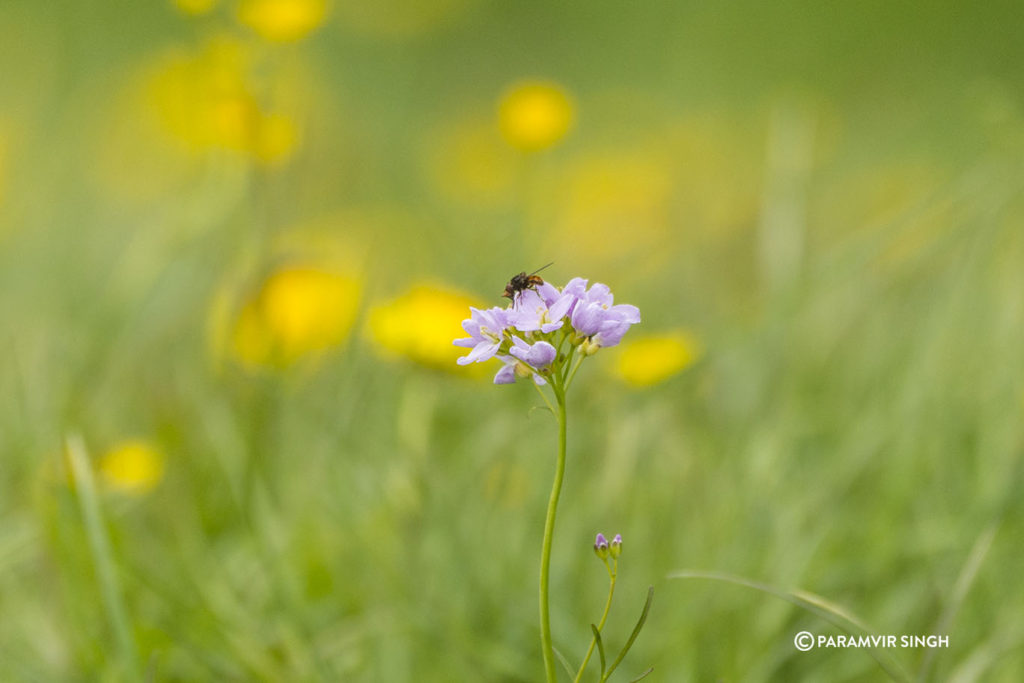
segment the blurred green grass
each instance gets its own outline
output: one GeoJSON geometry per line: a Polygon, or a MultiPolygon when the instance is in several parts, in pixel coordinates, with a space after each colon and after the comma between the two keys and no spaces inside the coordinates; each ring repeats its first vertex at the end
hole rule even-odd
{"type": "Polygon", "coordinates": [[[623,671],[656,667],[651,680],[881,681],[880,668],[864,651],[794,651],[795,632],[833,633],[832,626],[773,597],[725,584],[665,579],[682,568],[725,572],[822,595],[854,612],[880,633],[949,634],[949,650],[892,652],[899,664],[925,680],[1018,681],[1024,673],[1024,603],[1020,575],[1024,296],[1024,108],[1015,4],[865,3],[832,8],[795,2],[712,5],[458,2],[331,6],[323,24],[297,42],[273,43],[236,19],[234,2],[193,17],[169,3],[8,2],[0,8],[0,132],[0,515],[0,680],[127,680],[151,666],[157,680],[539,680],[535,593],[542,516],[553,465],[554,428],[531,391],[435,368],[429,358],[383,355],[368,327],[374,309],[427,281],[495,302],[509,274],[556,261],[546,276],[558,284],[577,274],[606,282],[645,316],[636,334],[688,329],[704,352],[692,367],[652,387],[631,388],[615,375],[615,348],[588,362],[571,397],[569,466],[553,556],[552,624],[559,650],[580,657],[604,599],[604,574],[589,552],[594,532],[621,533],[627,541],[607,642],[621,643],[652,582],[655,608],[623,671]],[[359,279],[359,291],[333,295],[356,316],[350,327],[314,329],[323,348],[261,347],[239,360],[238,321],[250,303],[274,326],[269,283],[282,266],[308,264],[359,279]],[[558,83],[574,102],[575,127],[552,149],[523,154],[500,137],[496,107],[511,84],[533,77],[558,83]],[[119,634],[64,445],[79,438],[98,473],[98,508],[130,634],[119,634]],[[104,486],[104,454],[129,439],[143,439],[164,463],[151,489],[104,486]]]}

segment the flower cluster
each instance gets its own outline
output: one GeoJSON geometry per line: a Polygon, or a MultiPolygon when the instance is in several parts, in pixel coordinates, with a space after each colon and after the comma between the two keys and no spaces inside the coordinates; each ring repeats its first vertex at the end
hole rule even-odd
{"type": "Polygon", "coordinates": [[[640,323],[640,313],[636,306],[614,303],[614,297],[606,285],[598,283],[589,286],[586,279],[575,278],[560,289],[546,282],[518,293],[507,308],[495,307],[484,310],[471,308],[471,317],[463,322],[463,328],[471,336],[453,341],[456,346],[472,349],[467,355],[457,359],[460,366],[497,357],[503,364],[493,380],[497,384],[513,383],[518,377],[532,377],[537,384],[545,384],[556,372],[564,384],[571,375],[568,367],[574,355],[578,353],[576,364],[603,348],[617,345],[632,324],[640,323]]]}
{"type": "Polygon", "coordinates": [[[622,535],[617,533],[610,543],[602,533],[597,533],[594,545],[594,551],[598,558],[604,561],[610,557],[617,560],[621,553],[622,543],[622,535]]]}

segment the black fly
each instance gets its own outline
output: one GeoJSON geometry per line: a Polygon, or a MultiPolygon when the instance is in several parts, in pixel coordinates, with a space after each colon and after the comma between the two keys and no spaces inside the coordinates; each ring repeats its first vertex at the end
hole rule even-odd
{"type": "Polygon", "coordinates": [[[538,286],[543,284],[544,280],[536,274],[554,264],[551,262],[539,268],[529,275],[524,271],[513,276],[507,284],[502,296],[512,299],[514,303],[518,294],[528,289],[534,289],[538,286]]]}

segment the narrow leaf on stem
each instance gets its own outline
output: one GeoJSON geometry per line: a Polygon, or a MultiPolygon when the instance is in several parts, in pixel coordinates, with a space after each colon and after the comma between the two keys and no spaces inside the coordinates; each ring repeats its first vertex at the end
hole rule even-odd
{"type": "Polygon", "coordinates": [[[603,681],[606,668],[606,658],[600,631],[595,624],[591,624],[592,630],[599,654],[601,669],[601,676],[603,681]]]}
{"type": "Polygon", "coordinates": [[[647,677],[651,673],[652,673],[655,667],[650,667],[645,671],[635,678],[631,679],[630,683],[636,683],[647,677]]]}
{"type": "Polygon", "coordinates": [[[646,601],[641,615],[629,638],[620,653],[607,672],[601,679],[602,682],[606,680],[622,661],[635,641],[643,627],[649,613],[652,602],[654,589],[650,586],[648,592],[646,601]]]}

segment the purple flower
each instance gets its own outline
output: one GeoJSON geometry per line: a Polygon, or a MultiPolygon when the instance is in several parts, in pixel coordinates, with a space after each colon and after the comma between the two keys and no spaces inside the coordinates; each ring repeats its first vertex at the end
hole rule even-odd
{"type": "Polygon", "coordinates": [[[562,327],[564,320],[576,299],[573,295],[560,292],[550,284],[545,283],[536,290],[525,290],[520,293],[509,312],[508,322],[517,329],[524,332],[539,331],[546,334],[562,327]]]}
{"type": "Polygon", "coordinates": [[[515,382],[516,378],[515,370],[518,363],[517,360],[508,356],[498,356],[498,359],[502,361],[503,365],[501,369],[496,374],[493,380],[494,384],[510,384],[515,382]]]}
{"type": "Polygon", "coordinates": [[[610,546],[610,553],[613,558],[617,559],[621,553],[622,543],[622,538],[621,534],[616,534],[612,540],[610,546]]]}
{"type": "Polygon", "coordinates": [[[539,341],[531,345],[524,341],[518,337],[512,337],[513,345],[510,349],[510,353],[515,357],[531,366],[535,369],[540,369],[549,365],[554,361],[556,354],[556,349],[550,343],[543,341],[539,341]]]}
{"type": "Polygon", "coordinates": [[[535,288],[537,292],[548,307],[552,306],[559,298],[563,293],[556,287],[547,282],[544,282],[535,288]]]}
{"type": "Polygon", "coordinates": [[[455,339],[452,344],[462,347],[473,348],[468,355],[458,358],[457,363],[462,366],[474,362],[483,362],[493,357],[497,352],[502,342],[504,330],[509,326],[508,317],[509,311],[498,307],[482,310],[471,307],[471,318],[464,320],[462,324],[465,331],[472,336],[467,338],[455,339]]]}
{"type": "Polygon", "coordinates": [[[591,338],[591,342],[597,346],[604,347],[617,345],[630,326],[640,322],[640,312],[636,306],[625,304],[615,305],[613,296],[606,284],[596,283],[578,297],[571,313],[571,322],[574,329],[580,334],[591,338]]]}
{"type": "Polygon", "coordinates": [[[588,280],[577,277],[572,279],[562,288],[561,293],[564,295],[571,295],[577,298],[583,297],[587,288],[588,280]]]}
{"type": "Polygon", "coordinates": [[[518,359],[510,356],[502,355],[496,357],[503,363],[503,367],[497,372],[493,380],[495,384],[510,384],[515,382],[518,376],[524,377],[531,375],[535,383],[540,386],[547,384],[546,380],[518,359]]]}
{"type": "Polygon", "coordinates": [[[560,343],[568,339],[587,357],[603,347],[617,345],[632,324],[640,323],[640,312],[634,305],[616,304],[608,286],[598,283],[588,286],[588,280],[574,277],[561,289],[543,281],[535,287],[518,292],[508,308],[471,309],[471,318],[463,321],[463,327],[470,336],[453,341],[455,345],[471,349],[468,354],[458,359],[460,365],[485,361],[497,356],[503,365],[494,378],[495,383],[512,383],[518,377],[532,376],[535,382],[543,385],[550,366],[558,366],[557,348],[550,342],[560,343]],[[552,335],[558,330],[562,330],[561,337],[552,335]],[[517,337],[516,332],[526,333],[517,337]]]}

